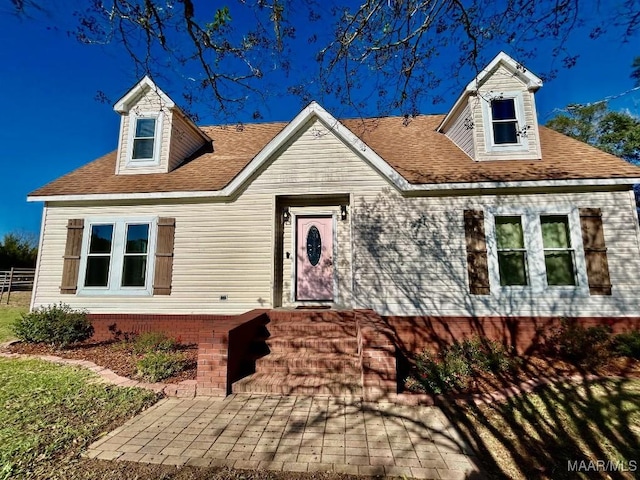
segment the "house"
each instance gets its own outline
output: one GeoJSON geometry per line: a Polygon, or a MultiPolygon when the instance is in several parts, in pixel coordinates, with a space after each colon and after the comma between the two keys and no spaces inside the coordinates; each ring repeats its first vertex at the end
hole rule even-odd
{"type": "MultiPolygon", "coordinates": [[[[169,330],[210,345],[215,334],[202,341],[202,321],[235,326],[250,311],[302,307],[329,307],[334,311],[369,312],[371,336],[380,327],[408,349],[475,330],[527,349],[539,328],[560,317],[580,317],[586,322],[608,321],[623,328],[640,317],[636,272],[640,271],[640,241],[632,185],[640,181],[640,169],[601,151],[538,125],[534,97],[542,85],[539,78],[502,52],[466,86],[448,114],[338,120],[314,101],[289,122],[197,127],[151,79],[145,77],[114,105],[122,121],[116,150],[30,193],[28,200],[45,202],[32,308],[60,301],[89,311],[98,326],[111,323],[169,330]]],[[[380,337],[369,346],[382,348],[380,337]]]]}

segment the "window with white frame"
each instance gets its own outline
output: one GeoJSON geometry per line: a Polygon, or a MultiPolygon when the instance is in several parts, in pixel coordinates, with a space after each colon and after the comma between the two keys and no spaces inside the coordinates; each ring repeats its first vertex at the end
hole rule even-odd
{"type": "Polygon", "coordinates": [[[155,222],[151,219],[127,219],[89,221],[89,226],[83,246],[83,253],[81,257],[81,265],[80,292],[87,294],[151,294],[151,271],[152,265],[151,258],[154,248],[154,238],[155,222]]]}
{"type": "Polygon", "coordinates": [[[521,133],[526,127],[523,92],[504,92],[499,95],[489,98],[482,102],[485,137],[485,144],[487,152],[500,151],[522,151],[528,148],[527,137],[521,133]]]}
{"type": "Polygon", "coordinates": [[[571,237],[569,227],[569,219],[567,215],[541,215],[540,219],[543,247],[547,285],[552,286],[558,286],[565,285],[569,286],[576,285],[576,274],[574,256],[574,251],[571,245],[571,237]]]}
{"type": "Polygon", "coordinates": [[[516,114],[515,98],[491,99],[491,112],[493,140],[494,145],[513,144],[518,144],[518,120],[516,114]]]}
{"type": "Polygon", "coordinates": [[[492,260],[489,264],[492,291],[501,291],[505,289],[528,289],[535,292],[583,289],[588,293],[588,285],[584,255],[582,247],[579,215],[575,209],[564,212],[546,212],[542,210],[514,211],[500,209],[496,212],[489,212],[487,228],[487,243],[492,260]]]}
{"type": "Polygon", "coordinates": [[[495,222],[496,244],[500,281],[500,286],[528,285],[527,252],[524,242],[524,237],[522,225],[522,220],[520,216],[495,216],[495,222]]]}
{"type": "Polygon", "coordinates": [[[130,157],[129,162],[133,165],[156,165],[159,161],[160,139],[159,133],[161,130],[161,116],[156,114],[146,114],[143,116],[133,116],[130,132],[131,143],[130,144],[130,157]]]}

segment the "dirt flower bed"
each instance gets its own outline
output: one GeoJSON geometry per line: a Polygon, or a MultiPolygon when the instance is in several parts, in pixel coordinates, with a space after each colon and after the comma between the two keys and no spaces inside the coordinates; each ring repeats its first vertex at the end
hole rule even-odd
{"type": "MultiPolygon", "coordinates": [[[[59,349],[43,343],[33,344],[18,342],[7,347],[7,351],[13,353],[35,355],[53,355],[64,358],[86,360],[114,371],[116,374],[130,378],[135,378],[137,374],[137,368],[136,364],[143,356],[133,352],[132,344],[124,341],[116,341],[96,342],[86,341],[63,349],[59,349]]],[[[162,383],[178,383],[184,380],[195,380],[197,368],[197,345],[180,345],[177,350],[185,360],[185,369],[162,381],[162,383]]]]}

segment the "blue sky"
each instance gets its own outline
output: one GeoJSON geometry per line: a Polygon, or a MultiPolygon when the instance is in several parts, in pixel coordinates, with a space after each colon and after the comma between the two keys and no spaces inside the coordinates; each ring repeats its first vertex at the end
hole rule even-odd
{"type": "MultiPolygon", "coordinates": [[[[72,20],[40,18],[22,20],[0,9],[0,88],[4,113],[0,118],[0,174],[2,189],[0,208],[0,237],[11,231],[39,232],[42,207],[40,203],[26,203],[26,197],[29,192],[62,175],[116,148],[120,117],[112,110],[112,104],[99,103],[95,98],[98,89],[104,92],[114,102],[138,80],[129,60],[117,46],[84,46],[65,33],[72,28],[72,20]],[[59,28],[50,28],[55,23],[59,28]]],[[[622,94],[633,87],[629,68],[634,57],[640,55],[640,38],[625,43],[620,41],[620,33],[612,28],[604,37],[595,42],[588,39],[586,31],[576,32],[570,44],[580,56],[577,66],[569,70],[561,70],[555,79],[545,84],[536,97],[540,124],[544,123],[569,103],[587,103],[622,94]]],[[[281,95],[270,107],[263,110],[263,121],[293,119],[300,107],[300,100],[281,95]]],[[[640,116],[640,91],[636,90],[611,101],[610,107],[640,116]]],[[[547,70],[550,66],[548,57],[542,55],[526,65],[534,73],[547,70]]],[[[458,89],[453,89],[446,102],[422,113],[442,113],[454,103],[458,89]]],[[[164,85],[160,86],[180,104],[180,85],[164,85]]],[[[341,115],[340,107],[325,98],[322,105],[331,112],[341,115]]],[[[251,122],[252,110],[237,119],[246,122],[251,122]]],[[[466,84],[471,78],[465,79],[460,84],[466,84]]]]}

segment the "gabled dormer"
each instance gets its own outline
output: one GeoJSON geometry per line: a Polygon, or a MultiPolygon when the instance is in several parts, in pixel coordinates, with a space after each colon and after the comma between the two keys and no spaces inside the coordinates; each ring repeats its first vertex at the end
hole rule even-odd
{"type": "Polygon", "coordinates": [[[535,160],[541,158],[538,126],[535,102],[535,93],[542,85],[542,80],[504,53],[500,52],[465,88],[463,92],[438,128],[443,133],[475,161],[498,160],[535,160]]]}
{"type": "Polygon", "coordinates": [[[114,110],[121,115],[121,122],[118,147],[118,160],[116,164],[116,174],[133,174],[166,173],[174,169],[187,158],[210,140],[149,77],[145,76],[114,105],[114,110]]]}

